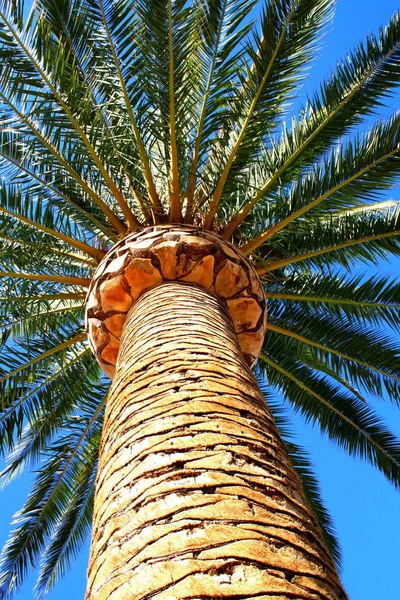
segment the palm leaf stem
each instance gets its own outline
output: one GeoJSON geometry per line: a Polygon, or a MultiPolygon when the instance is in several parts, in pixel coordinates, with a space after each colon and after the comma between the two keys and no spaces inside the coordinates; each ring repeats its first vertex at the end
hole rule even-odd
{"type": "Polygon", "coordinates": [[[113,232],[104,225],[93,216],[89,212],[82,208],[74,202],[66,195],[56,188],[51,184],[40,177],[35,172],[30,170],[9,155],[4,153],[0,146],[0,155],[5,160],[13,165],[18,169],[35,180],[60,198],[82,214],[89,220],[108,238],[116,242],[118,239],[113,232]]]}
{"type": "Polygon", "coordinates": [[[44,249],[48,252],[62,256],[73,261],[78,261],[89,265],[95,267],[96,267],[99,262],[89,258],[86,258],[81,255],[61,251],[59,248],[55,247],[50,248],[43,244],[31,242],[6,236],[0,234],[0,239],[20,246],[24,246],[29,247],[35,249],[44,249]]]}
{"type": "MultiPolygon", "coordinates": [[[[83,67],[80,59],[76,51],[74,44],[67,27],[65,27],[63,17],[56,2],[54,8],[63,24],[63,32],[68,42],[68,49],[72,53],[78,67],[83,84],[88,91],[93,104],[97,106],[97,102],[91,84],[90,80],[83,67]]],[[[130,187],[131,191],[147,222],[150,223],[149,215],[146,211],[143,201],[143,199],[137,189],[134,185],[132,179],[127,169],[124,173],[130,187]]],[[[103,111],[99,111],[106,131],[106,137],[113,147],[117,154],[118,150],[112,134],[110,130],[110,125],[103,111]]],[[[126,162],[121,160],[121,164],[126,168],[126,162]]]]}
{"type": "Polygon", "coordinates": [[[377,202],[376,203],[358,206],[351,208],[347,208],[337,213],[343,215],[347,215],[351,216],[357,213],[375,212],[381,210],[385,210],[396,207],[400,205],[400,201],[396,200],[389,200],[385,201],[377,202]]]}
{"type": "Polygon", "coordinates": [[[205,214],[203,224],[204,227],[210,229],[216,212],[217,212],[227,178],[240,146],[242,142],[248,126],[254,114],[257,104],[268,78],[285,37],[290,21],[297,6],[298,0],[293,0],[289,13],[285,20],[275,49],[269,62],[249,109],[237,139],[231,151],[205,214]]]}
{"type": "Polygon", "coordinates": [[[327,304],[332,303],[332,304],[357,306],[369,308],[380,308],[384,309],[391,308],[395,309],[396,308],[400,310],[400,304],[393,304],[374,302],[360,301],[338,298],[303,295],[268,292],[264,293],[266,299],[277,299],[293,301],[297,301],[314,302],[327,304]]]}
{"type": "Polygon", "coordinates": [[[221,38],[225,13],[227,5],[227,0],[223,0],[223,5],[221,11],[220,21],[218,27],[215,44],[213,52],[205,91],[204,93],[200,117],[195,140],[193,155],[186,193],[187,204],[185,218],[185,223],[191,223],[193,218],[194,202],[194,196],[196,181],[196,176],[198,167],[200,150],[207,107],[207,103],[210,93],[214,70],[218,52],[219,43],[221,38]]]}
{"type": "Polygon", "coordinates": [[[57,314],[62,312],[77,309],[81,309],[83,304],[79,304],[75,306],[65,306],[55,309],[51,310],[47,310],[40,312],[34,314],[28,317],[17,319],[4,323],[0,323],[0,330],[3,329],[26,322],[30,320],[35,320],[37,317],[46,315],[57,314]]]}
{"type": "Polygon", "coordinates": [[[40,281],[50,281],[54,282],[63,283],[67,285],[74,285],[78,286],[89,287],[92,280],[89,278],[82,278],[76,277],[64,276],[37,274],[32,274],[16,272],[8,272],[0,271],[0,278],[5,277],[19,278],[40,281]]]}
{"type": "Polygon", "coordinates": [[[250,253],[271,237],[286,227],[290,223],[322,202],[327,198],[345,187],[357,179],[361,178],[366,173],[394,155],[399,154],[400,149],[396,148],[374,161],[343,181],[309,203],[275,224],[270,228],[241,247],[241,251],[246,254],[250,253]]]}
{"type": "Polygon", "coordinates": [[[288,168],[297,160],[310,144],[338,113],[354,96],[359,90],[368,80],[400,47],[400,42],[389,52],[376,63],[333,110],[326,116],[326,118],[275,173],[269,180],[256,194],[251,200],[242,207],[221,234],[228,239],[244,220],[249,213],[257,204],[279,180],[288,168]]]}
{"type": "Polygon", "coordinates": [[[0,206],[0,212],[4,213],[33,227],[33,228],[43,232],[53,237],[57,238],[78,249],[93,258],[98,262],[105,256],[105,252],[90,245],[79,241],[62,233],[40,224],[24,216],[0,206]]]}
{"type": "Polygon", "coordinates": [[[123,95],[125,104],[136,142],[144,172],[146,185],[148,191],[150,202],[154,209],[154,215],[155,223],[159,222],[157,218],[163,211],[161,203],[154,181],[149,161],[132,108],[124,79],[114,45],[108,23],[103,0],[99,0],[99,5],[106,34],[112,55],[116,71],[123,95]]]}
{"type": "Polygon", "coordinates": [[[40,64],[26,46],[16,30],[8,20],[4,12],[0,10],[0,16],[15,40],[28,58],[52,93],[68,118],[76,132],[82,140],[93,161],[94,161],[109,189],[119,205],[131,229],[136,230],[140,225],[126,201],[123,194],[114,181],[107,170],[102,161],[78,120],[76,119],[68,105],[64,100],[40,64]]]}
{"type": "Polygon", "coordinates": [[[126,226],[114,213],[101,198],[82,178],[70,165],[68,161],[63,156],[56,148],[39,130],[26,114],[22,113],[10,100],[6,95],[0,92],[0,97],[38,139],[56,159],[65,170],[82,188],[92,199],[99,207],[119,234],[126,235],[126,226]]]}
{"type": "Polygon", "coordinates": [[[91,352],[90,348],[85,348],[84,350],[77,354],[74,358],[67,362],[63,364],[61,368],[54,372],[37,386],[29,391],[30,392],[20,397],[18,401],[14,403],[7,409],[4,412],[0,417],[0,424],[4,423],[4,421],[32,396],[44,387],[53,381],[67,369],[72,365],[79,361],[85,353],[91,352]]]}
{"type": "MultiPolygon", "coordinates": [[[[333,369],[329,367],[325,362],[319,361],[317,369],[319,370],[335,380],[343,386],[362,402],[366,405],[368,405],[367,401],[354,386],[349,383],[346,379],[342,377],[333,369]]],[[[310,364],[310,362],[304,359],[304,356],[301,356],[302,362],[313,368],[315,367],[315,363],[310,364]]]]}
{"type": "Polygon", "coordinates": [[[49,294],[38,296],[16,296],[0,297],[0,302],[7,302],[11,299],[20,300],[26,300],[27,302],[44,301],[62,300],[75,299],[83,299],[86,297],[86,293],[76,292],[78,293],[69,293],[49,294]]]}
{"type": "Polygon", "coordinates": [[[261,266],[256,268],[258,274],[261,275],[281,268],[285,266],[309,259],[331,252],[355,245],[366,243],[383,238],[394,236],[400,234],[400,230],[395,230],[395,231],[378,234],[373,236],[369,236],[355,240],[350,240],[332,247],[325,248],[300,255],[290,257],[269,263],[268,265],[261,266]]]}
{"type": "Polygon", "coordinates": [[[268,322],[265,329],[273,331],[279,334],[290,337],[310,346],[312,346],[341,358],[345,360],[350,361],[378,373],[383,376],[394,380],[400,383],[400,378],[394,375],[365,362],[324,345],[309,339],[290,330],[279,327],[268,322]]]}
{"type": "Polygon", "coordinates": [[[174,63],[173,42],[172,19],[172,0],[168,0],[168,34],[169,56],[169,109],[170,117],[170,165],[171,163],[169,184],[170,196],[170,222],[180,223],[182,218],[181,211],[181,207],[179,181],[178,160],[178,155],[176,135],[176,128],[174,76],[174,63]]]}
{"type": "MultiPolygon", "coordinates": [[[[107,400],[108,395],[107,393],[88,422],[77,443],[74,449],[68,457],[64,466],[54,483],[51,491],[40,509],[40,513],[38,517],[39,523],[45,514],[47,508],[58,491],[58,487],[79,450],[83,441],[94,423],[97,419],[107,400]]],[[[29,536],[26,536],[25,539],[20,548],[20,555],[22,554],[29,542],[29,536]]],[[[61,454],[60,459],[64,458],[69,450],[69,445],[61,454]]]]}
{"type": "Polygon", "coordinates": [[[367,432],[351,419],[338,410],[336,407],[331,404],[320,395],[315,392],[289,371],[288,371],[281,366],[264,353],[260,353],[260,359],[291,380],[302,389],[319,401],[335,413],[342,419],[360,432],[363,436],[367,438],[370,443],[387,457],[390,461],[394,462],[397,467],[400,467],[400,464],[392,456],[388,455],[384,448],[375,441],[367,432]]]}
{"type": "MultiPolygon", "coordinates": [[[[108,393],[107,393],[88,422],[77,443],[74,449],[71,453],[63,469],[58,477],[53,489],[54,490],[64,476],[69,466],[72,462],[76,455],[83,441],[91,427],[98,417],[102,410],[105,405],[108,398],[108,393]]],[[[51,498],[52,494],[50,494],[43,509],[43,511],[51,498]]]]}
{"type": "MultiPolygon", "coordinates": [[[[126,178],[130,189],[142,214],[146,224],[151,224],[152,220],[152,214],[155,214],[149,211],[144,199],[139,192],[136,187],[130,173],[126,172],[126,178]]],[[[155,225],[155,220],[153,220],[153,221],[155,225]]]]}
{"type": "Polygon", "coordinates": [[[87,336],[85,332],[79,334],[75,336],[71,339],[41,354],[30,361],[27,362],[23,365],[11,371],[4,376],[0,378],[0,383],[2,383],[18,373],[42,360],[51,356],[81,341],[85,340],[87,336]]]}

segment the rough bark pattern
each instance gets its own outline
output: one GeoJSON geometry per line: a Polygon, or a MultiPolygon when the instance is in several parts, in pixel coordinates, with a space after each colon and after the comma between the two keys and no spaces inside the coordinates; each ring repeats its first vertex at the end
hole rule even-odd
{"type": "Polygon", "coordinates": [[[120,340],[126,316],[133,304],[144,292],[169,280],[177,280],[196,283],[210,289],[227,301],[228,310],[232,318],[242,351],[249,365],[254,363],[261,349],[265,333],[266,303],[256,272],[246,257],[234,246],[214,233],[189,225],[159,225],[145,228],[128,236],[113,247],[98,266],[88,293],[86,304],[86,328],[92,349],[102,369],[112,378],[115,372],[115,367],[120,345],[120,340]]]}
{"type": "Polygon", "coordinates": [[[97,484],[87,600],[155,600],[224,598],[249,599],[339,600],[345,597],[314,516],[305,501],[300,481],[294,471],[257,384],[241,353],[230,317],[222,301],[204,288],[172,281],[145,293],[128,314],[106,414],[97,484]]]}

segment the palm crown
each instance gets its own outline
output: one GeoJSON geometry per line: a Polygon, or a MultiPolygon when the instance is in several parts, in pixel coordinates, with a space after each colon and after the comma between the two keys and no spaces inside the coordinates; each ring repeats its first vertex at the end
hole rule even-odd
{"type": "Polygon", "coordinates": [[[7,599],[19,586],[30,563],[42,554],[36,597],[41,597],[65,571],[90,528],[94,482],[104,406],[109,385],[89,349],[83,327],[84,294],[98,262],[117,240],[149,223],[191,223],[220,232],[249,256],[262,278],[268,303],[267,335],[257,368],[268,400],[334,556],[338,557],[337,545],[306,456],[291,440],[281,405],[270,396],[277,389],[300,412],[348,452],[371,461],[397,486],[400,482],[400,445],[368,404],[362,394],[386,395],[396,404],[400,399],[399,356],[387,328],[397,328],[400,286],[390,278],[346,275],[346,268],[357,261],[374,262],[377,256],[400,253],[398,203],[374,200],[375,190],[390,187],[399,173],[400,114],[376,123],[364,134],[356,131],[400,80],[400,18],[396,14],[385,28],[358,45],[292,118],[291,102],[299,93],[308,66],[333,13],[333,0],[265,0],[255,21],[256,0],[37,0],[28,15],[20,1],[0,0],[1,205],[1,385],[0,444],[8,459],[0,478],[3,486],[32,463],[41,462],[40,470],[4,552],[0,596],[7,599]]]}

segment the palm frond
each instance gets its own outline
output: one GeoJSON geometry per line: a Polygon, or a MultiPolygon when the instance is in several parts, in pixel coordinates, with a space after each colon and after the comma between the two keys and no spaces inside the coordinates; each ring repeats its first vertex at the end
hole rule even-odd
{"type": "Polygon", "coordinates": [[[51,362],[53,356],[57,354],[63,355],[63,351],[72,346],[85,340],[86,336],[86,332],[80,332],[73,337],[69,337],[69,331],[58,332],[57,338],[54,333],[46,333],[41,339],[31,340],[27,343],[20,343],[17,356],[14,347],[4,347],[2,352],[0,367],[2,390],[7,392],[7,398],[11,389],[19,390],[25,383],[29,381],[29,376],[33,371],[32,366],[35,370],[40,368],[45,369],[51,362]],[[56,342],[63,337],[68,337],[68,339],[57,344],[56,342]]]}
{"type": "Polygon", "coordinates": [[[232,121],[238,123],[223,170],[215,188],[204,218],[204,226],[209,228],[217,210],[229,175],[235,161],[235,168],[240,169],[256,154],[260,141],[272,132],[276,125],[277,114],[282,111],[288,96],[301,79],[300,74],[312,53],[316,39],[321,31],[321,26],[326,24],[332,14],[333,2],[329,0],[280,0],[266,2],[261,21],[261,37],[254,32],[255,43],[248,47],[252,66],[246,73],[246,77],[239,92],[232,102],[232,121]]]}
{"type": "Polygon", "coordinates": [[[398,403],[400,398],[400,359],[396,342],[381,330],[375,330],[368,324],[350,323],[340,317],[332,318],[332,316],[309,312],[304,314],[299,307],[287,306],[283,312],[278,308],[278,313],[270,312],[270,330],[266,338],[266,342],[271,340],[275,343],[280,343],[290,352],[301,352],[305,343],[309,353],[315,348],[314,356],[321,357],[338,373],[355,385],[361,384],[368,392],[381,397],[386,388],[390,402],[398,403]]]}
{"type": "Polygon", "coordinates": [[[308,213],[315,215],[316,208],[323,204],[324,211],[354,206],[355,202],[368,199],[379,181],[380,188],[384,189],[394,183],[399,176],[400,133],[400,112],[386,122],[379,122],[363,137],[350,142],[343,148],[337,148],[325,162],[322,168],[316,168],[301,179],[293,187],[288,198],[284,197],[274,206],[269,217],[272,224],[268,229],[241,247],[245,253],[249,253],[266,241],[308,213]]]}
{"type": "MultiPolygon", "coordinates": [[[[93,477],[93,468],[97,457],[105,398],[99,395],[105,391],[91,389],[91,400],[87,399],[88,405],[81,416],[72,417],[67,425],[66,430],[51,446],[46,449],[47,460],[37,477],[27,501],[23,508],[17,513],[15,522],[18,526],[12,533],[5,547],[0,564],[0,594],[10,596],[19,589],[29,564],[34,564],[48,538],[55,546],[59,541],[61,535],[66,535],[65,520],[68,516],[71,525],[69,543],[73,549],[81,542],[79,523],[83,524],[82,515],[75,512],[75,520],[71,523],[72,516],[71,511],[75,502],[80,502],[75,495],[77,488],[80,493],[93,477]]],[[[46,574],[61,572],[67,562],[64,555],[59,557],[60,563],[54,563],[54,554],[47,555],[41,574],[41,581],[47,580],[46,574]]]]}
{"type": "MultiPolygon", "coordinates": [[[[16,443],[19,447],[19,441],[24,425],[27,420],[31,421],[36,418],[39,412],[43,419],[44,411],[49,408],[43,400],[51,398],[55,390],[59,397],[59,392],[65,385],[64,375],[70,381],[75,375],[82,376],[82,366],[75,367],[81,360],[84,367],[85,362],[81,359],[91,351],[87,348],[72,354],[61,366],[55,364],[48,368],[45,373],[37,375],[34,384],[26,391],[19,392],[19,396],[11,402],[5,398],[4,404],[5,408],[0,415],[1,451],[4,455],[6,451],[10,453],[7,459],[8,464],[13,464],[11,471],[15,471],[15,463],[13,453],[16,443]]],[[[19,462],[21,459],[20,446],[18,451],[19,462]]]]}
{"type": "Polygon", "coordinates": [[[387,428],[379,417],[368,407],[358,399],[347,393],[342,392],[340,388],[329,382],[327,378],[316,375],[313,370],[290,358],[290,365],[276,346],[267,350],[260,355],[261,369],[264,363],[269,367],[264,367],[265,374],[269,383],[281,391],[294,408],[302,413],[307,421],[318,424],[322,431],[328,435],[330,439],[342,447],[351,455],[363,458],[379,469],[397,488],[400,483],[400,442],[387,428]]]}
{"type": "MultiPolygon", "coordinates": [[[[390,381],[388,383],[391,392],[391,396],[394,402],[399,402],[399,397],[400,369],[397,370],[398,375],[386,371],[378,367],[353,356],[346,354],[335,348],[315,341],[305,336],[288,329],[277,326],[269,323],[267,330],[283,336],[287,336],[301,343],[318,349],[320,354],[325,357],[325,363],[332,367],[332,363],[336,368],[336,372],[345,372],[348,377],[352,375],[352,370],[351,365],[346,369],[345,361],[356,364],[363,369],[357,369],[356,375],[354,379],[362,379],[363,371],[371,379],[375,373],[389,380],[393,380],[395,384],[390,381]],[[372,371],[372,376],[367,372],[372,371]]],[[[302,355],[301,350],[298,355],[302,355]]],[[[382,393],[381,388],[378,392],[382,393]]],[[[309,352],[310,356],[313,353],[309,352]]],[[[373,390],[369,389],[370,393],[373,390]]]]}
{"type": "Polygon", "coordinates": [[[100,431],[96,430],[90,437],[82,454],[81,468],[70,483],[73,487],[74,493],[69,503],[65,508],[62,517],[58,522],[51,535],[47,546],[41,558],[39,575],[34,594],[35,600],[41,600],[65,574],[75,561],[91,530],[95,481],[100,440],[100,431]]]}
{"type": "Polygon", "coordinates": [[[368,263],[377,264],[378,260],[395,256],[399,254],[400,214],[400,204],[381,211],[361,212],[353,215],[332,212],[325,218],[314,218],[311,226],[305,227],[302,223],[293,233],[289,231],[274,247],[278,249],[284,247],[290,256],[276,261],[265,262],[264,266],[259,269],[259,273],[272,271],[290,265],[305,261],[320,268],[325,265],[330,266],[336,262],[348,268],[357,260],[368,263]],[[282,243],[285,237],[286,244],[282,243]]]}
{"type": "MultiPolygon", "coordinates": [[[[31,152],[24,151],[24,147],[20,142],[18,137],[5,131],[0,131],[0,156],[2,160],[0,164],[0,171],[7,182],[11,181],[22,189],[29,189],[30,194],[46,197],[47,202],[51,205],[70,215],[80,227],[90,231],[98,237],[102,237],[108,240],[116,240],[115,232],[109,229],[104,221],[104,215],[96,206],[87,201],[84,194],[79,194],[75,188],[68,184],[66,180],[55,176],[55,173],[46,167],[45,160],[38,164],[31,152]]],[[[14,187],[5,184],[3,188],[14,187]]]]}
{"type": "MultiPolygon", "coordinates": [[[[11,450],[7,456],[6,465],[0,474],[0,487],[4,488],[19,474],[25,472],[28,467],[32,467],[40,458],[41,454],[60,429],[64,427],[77,411],[76,401],[82,389],[82,379],[87,384],[98,375],[98,367],[87,348],[72,348],[64,358],[64,374],[60,376],[60,362],[50,364],[42,376],[43,381],[38,386],[39,373],[34,388],[30,387],[13,401],[0,418],[1,426],[7,433],[11,450]],[[28,422],[24,427],[23,423],[24,416],[28,422]]],[[[9,402],[6,391],[5,405],[9,402]]]]}
{"type": "Polygon", "coordinates": [[[387,27],[381,29],[378,36],[369,35],[365,43],[361,43],[348,57],[338,64],[337,70],[330,79],[323,83],[320,92],[302,109],[298,120],[293,119],[291,130],[283,130],[281,141],[272,143],[269,154],[268,165],[269,178],[243,206],[223,233],[228,238],[258,203],[277,186],[283,186],[297,178],[300,172],[316,162],[330,148],[361,121],[380,106],[382,97],[389,95],[394,88],[399,85],[400,27],[400,16],[397,12],[391,19],[387,27]]]}
{"type": "Polygon", "coordinates": [[[36,46],[40,56],[45,56],[49,65],[60,64],[64,66],[52,74],[68,98],[68,102],[75,107],[75,111],[79,116],[80,122],[84,122],[86,127],[95,125],[103,134],[103,140],[96,136],[96,146],[101,157],[108,165],[113,157],[118,156],[122,167],[123,177],[128,182],[128,189],[124,192],[132,195],[146,221],[150,222],[147,203],[141,192],[143,187],[139,169],[132,170],[132,151],[129,157],[124,156],[124,151],[121,147],[121,132],[124,131],[124,146],[126,146],[128,128],[119,128],[119,135],[116,135],[115,124],[110,116],[104,86],[104,79],[99,72],[101,70],[98,58],[99,53],[103,60],[105,55],[103,46],[101,53],[95,45],[93,33],[96,29],[93,11],[86,3],[48,0],[37,0],[41,12],[37,15],[36,46]],[[60,44],[63,61],[55,60],[51,54],[49,58],[49,45],[54,47],[56,57],[60,52],[60,44]],[[70,91],[80,89],[79,107],[77,105],[77,94],[70,91]]]}
{"type": "MultiPolygon", "coordinates": [[[[104,256],[104,252],[80,241],[32,220],[25,216],[9,210],[4,205],[9,204],[8,197],[4,203],[4,200],[7,193],[15,193],[15,190],[6,189],[0,185],[0,194],[3,206],[0,205],[0,213],[9,217],[11,217],[11,221],[18,220],[30,226],[32,231],[41,231],[64,242],[70,246],[78,249],[84,253],[99,261],[104,256]]],[[[7,230],[9,230],[9,224],[7,221],[7,230]]],[[[2,224],[0,220],[0,226],[2,229],[2,224]]]]}
{"type": "MultiPolygon", "coordinates": [[[[161,213],[162,209],[158,193],[154,182],[149,160],[142,138],[129,94],[126,81],[126,77],[121,66],[120,51],[120,45],[127,42],[125,31],[132,34],[136,27],[132,19],[134,19],[133,13],[129,2],[119,2],[117,7],[116,3],[109,0],[100,0],[99,3],[90,1],[88,3],[91,9],[97,17],[97,22],[102,25],[97,34],[99,36],[103,30],[106,38],[109,49],[124,103],[129,119],[135,142],[137,146],[142,166],[150,201],[152,205],[157,212],[161,213]]],[[[137,222],[135,219],[131,224],[131,226],[137,227],[137,222]]],[[[123,60],[127,60],[126,51],[123,60]]]]}
{"type": "MultiPolygon", "coordinates": [[[[23,80],[19,71],[22,67],[25,77],[27,68],[31,67],[32,71],[31,75],[36,75],[35,79],[30,78],[30,87],[28,95],[33,96],[36,91],[40,98],[44,97],[53,104],[52,110],[56,112],[58,107],[62,110],[75,134],[82,142],[91,159],[98,169],[110,191],[118,203],[130,226],[136,229],[139,225],[138,221],[130,210],[122,192],[118,187],[99,156],[96,148],[86,133],[77,116],[65,100],[62,94],[54,83],[52,77],[38,56],[31,42],[29,30],[20,31],[16,22],[12,20],[12,13],[6,10],[8,3],[1,2],[0,7],[0,20],[4,27],[6,35],[2,38],[9,41],[9,48],[5,47],[14,57],[17,53],[18,61],[18,68],[8,68],[6,72],[7,80],[7,85],[3,84],[3,88],[8,90],[8,102],[16,97],[24,102],[26,93],[23,80]]],[[[68,129],[68,124],[63,125],[68,129]]]]}
{"type": "Polygon", "coordinates": [[[4,93],[0,91],[0,98],[10,110],[13,116],[9,118],[8,126],[14,134],[18,134],[22,137],[20,143],[24,143],[25,148],[30,148],[33,142],[39,146],[39,148],[52,157],[58,167],[63,169],[65,173],[77,183],[99,207],[109,220],[110,224],[120,233],[126,233],[126,228],[122,222],[100,196],[71,165],[72,164],[54,143],[52,139],[41,129],[28,113],[18,108],[17,104],[8,98],[4,93]],[[25,127],[21,132],[21,122],[25,127]],[[25,134],[23,139],[22,134],[25,134]]]}
{"type": "Polygon", "coordinates": [[[28,338],[42,333],[46,330],[50,330],[70,324],[74,323],[83,316],[83,298],[78,302],[72,298],[63,298],[62,301],[45,302],[46,307],[34,307],[30,304],[30,312],[26,310],[27,306],[25,305],[17,318],[12,319],[11,316],[0,322],[0,329],[3,333],[2,335],[1,346],[6,342],[8,338],[16,339],[21,338],[28,338]]]}
{"type": "MultiPolygon", "coordinates": [[[[45,321],[40,321],[40,312],[44,313],[67,306],[74,307],[78,305],[82,307],[86,293],[80,288],[65,288],[57,283],[51,282],[33,282],[28,279],[12,279],[4,278],[0,280],[0,319],[1,327],[9,330],[7,333],[11,332],[13,325],[13,320],[21,323],[28,319],[33,319],[38,318],[37,322],[45,325],[45,321]]],[[[43,331],[47,331],[50,328],[44,327],[43,331]]],[[[75,323],[79,324],[79,316],[75,323]]],[[[76,320],[76,316],[70,318],[76,320]]],[[[30,336],[26,335],[27,341],[30,336]]],[[[84,323],[81,319],[80,323],[84,323]]],[[[25,330],[27,334],[29,330],[25,330]]]]}
{"type": "MultiPolygon", "coordinates": [[[[334,318],[342,316],[351,322],[371,323],[376,326],[388,325],[396,330],[399,326],[398,317],[400,306],[400,286],[397,280],[386,277],[373,276],[368,278],[363,274],[345,277],[340,273],[331,272],[327,274],[320,274],[297,273],[286,279],[284,285],[277,283],[270,283],[265,292],[271,308],[274,304],[286,306],[288,302],[296,304],[296,310],[312,314],[318,319],[320,314],[330,315],[334,318]]],[[[277,309],[272,308],[272,313],[277,309]]]]}
{"type": "Polygon", "coordinates": [[[203,69],[206,76],[204,87],[200,101],[199,119],[194,141],[193,155],[188,180],[186,194],[187,204],[185,218],[187,222],[191,221],[195,208],[194,199],[196,180],[201,174],[197,172],[203,164],[213,135],[221,129],[223,121],[221,117],[226,97],[230,87],[230,79],[233,75],[239,60],[245,53],[240,44],[252,27],[251,22],[246,24],[245,19],[254,7],[256,0],[208,0],[204,5],[200,18],[200,25],[202,32],[202,40],[201,47],[204,65],[203,69]]]}

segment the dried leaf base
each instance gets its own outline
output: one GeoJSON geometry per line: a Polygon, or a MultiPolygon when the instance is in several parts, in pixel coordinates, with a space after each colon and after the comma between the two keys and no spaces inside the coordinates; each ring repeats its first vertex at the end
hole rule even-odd
{"type": "Polygon", "coordinates": [[[146,228],[127,237],[113,247],[99,265],[88,293],[86,305],[86,327],[92,349],[103,370],[112,378],[115,372],[115,366],[120,346],[120,341],[127,313],[143,293],[169,280],[197,284],[213,292],[225,301],[236,331],[241,349],[248,364],[253,365],[261,349],[265,331],[266,305],[262,289],[255,271],[244,255],[236,248],[215,234],[192,226],[166,225],[146,228]]]}

